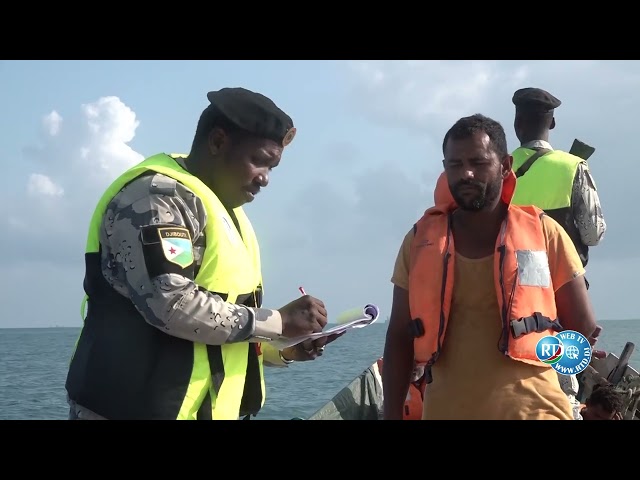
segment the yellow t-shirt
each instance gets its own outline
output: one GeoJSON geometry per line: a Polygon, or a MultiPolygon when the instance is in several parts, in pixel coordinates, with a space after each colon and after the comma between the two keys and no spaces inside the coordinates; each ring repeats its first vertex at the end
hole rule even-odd
{"type": "MultiPolygon", "coordinates": [[[[477,259],[469,259],[456,254],[455,277],[450,316],[440,357],[432,369],[433,382],[427,385],[424,396],[423,419],[515,419],[573,419],[571,403],[560,387],[556,371],[550,368],[540,367],[513,360],[500,353],[498,346],[502,326],[493,277],[493,256],[477,259]]],[[[580,259],[571,240],[562,227],[550,217],[544,216],[542,225],[546,239],[551,277],[556,291],[567,282],[584,273],[580,259]]],[[[405,237],[396,260],[392,280],[395,285],[408,290],[409,258],[413,229],[405,237]]]]}

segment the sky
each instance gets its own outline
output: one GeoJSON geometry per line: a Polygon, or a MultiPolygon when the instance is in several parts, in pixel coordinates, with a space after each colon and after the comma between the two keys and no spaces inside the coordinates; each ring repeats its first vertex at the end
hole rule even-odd
{"type": "Polygon", "coordinates": [[[241,86],[267,95],[293,118],[298,133],[270,178],[270,183],[246,209],[260,240],[265,286],[264,307],[278,308],[299,297],[298,286],[325,302],[331,322],[341,311],[371,303],[380,306],[382,322],[389,316],[392,295],[391,272],[401,241],[413,224],[432,203],[434,183],[441,170],[442,138],[457,118],[481,112],[503,123],[511,151],[518,146],[513,130],[513,91],[528,86],[544,88],[564,102],[556,111],[556,127],[549,138],[553,147],[568,150],[575,137],[597,148],[589,161],[601,198],[608,229],[602,244],[592,249],[587,276],[591,285],[589,291],[598,320],[640,318],[637,310],[640,220],[634,201],[638,194],[636,141],[640,133],[640,61],[120,61],[0,61],[0,141],[5,151],[0,217],[6,234],[0,244],[6,259],[0,263],[0,284],[4,306],[0,327],[80,326],[85,243],[90,216],[105,187],[128,167],[157,152],[188,153],[199,116],[208,103],[206,92],[229,86],[241,86]]]}

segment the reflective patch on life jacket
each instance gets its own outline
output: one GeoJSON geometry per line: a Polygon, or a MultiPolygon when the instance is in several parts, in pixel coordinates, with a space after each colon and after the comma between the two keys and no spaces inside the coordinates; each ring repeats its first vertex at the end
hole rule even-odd
{"type": "Polygon", "coordinates": [[[545,251],[521,250],[517,250],[516,254],[518,269],[518,275],[519,283],[524,286],[528,286],[548,288],[551,283],[551,278],[547,252],[545,251]]]}

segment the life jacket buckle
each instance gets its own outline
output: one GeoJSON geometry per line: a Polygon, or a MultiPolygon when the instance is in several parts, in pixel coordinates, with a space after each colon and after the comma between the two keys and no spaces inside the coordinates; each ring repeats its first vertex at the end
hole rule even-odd
{"type": "Polygon", "coordinates": [[[534,312],[534,314],[530,316],[521,318],[510,322],[511,331],[514,338],[518,338],[523,335],[533,332],[539,333],[549,329],[557,331],[563,330],[558,320],[553,321],[539,312],[534,312]]]}
{"type": "Polygon", "coordinates": [[[527,327],[526,323],[523,318],[515,320],[510,321],[511,331],[513,338],[518,338],[528,333],[527,327]]]}

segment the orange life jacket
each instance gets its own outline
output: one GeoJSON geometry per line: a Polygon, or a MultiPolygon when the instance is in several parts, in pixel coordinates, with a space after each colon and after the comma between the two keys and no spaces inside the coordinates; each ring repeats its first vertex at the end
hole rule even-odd
{"type": "MultiPolygon", "coordinates": [[[[494,266],[495,289],[502,318],[502,334],[498,344],[501,352],[513,359],[536,365],[551,367],[539,361],[536,355],[536,344],[542,337],[555,334],[561,327],[557,319],[554,290],[549,271],[546,242],[541,223],[542,210],[534,206],[516,206],[511,204],[516,182],[516,176],[512,172],[503,182],[502,200],[508,205],[508,212],[497,239],[494,266]]],[[[409,284],[409,296],[414,342],[415,361],[425,363],[428,371],[427,382],[431,381],[430,368],[437,360],[445,339],[451,303],[454,278],[455,249],[451,226],[451,212],[457,208],[443,173],[439,179],[434,194],[435,206],[428,209],[414,227],[414,237],[411,248],[409,284]]]]}
{"type": "MultiPolygon", "coordinates": [[[[403,420],[421,420],[423,411],[423,398],[426,385],[425,376],[417,381],[412,381],[409,386],[409,388],[403,409],[403,420]]],[[[383,358],[379,358],[377,361],[378,370],[382,376],[383,358]]]]}

